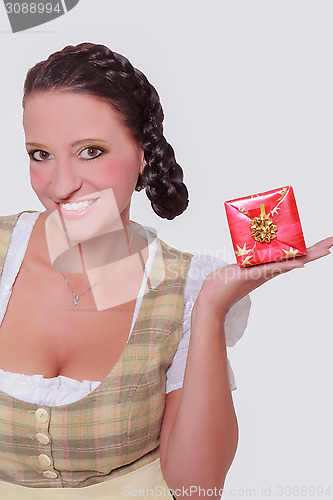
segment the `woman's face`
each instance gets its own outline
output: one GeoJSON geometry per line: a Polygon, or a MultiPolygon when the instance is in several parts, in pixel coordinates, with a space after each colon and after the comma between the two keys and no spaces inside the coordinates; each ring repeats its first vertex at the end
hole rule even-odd
{"type": "Polygon", "coordinates": [[[26,99],[23,118],[27,151],[30,157],[30,167],[31,185],[47,212],[58,212],[69,230],[83,240],[82,231],[88,238],[90,233],[105,232],[105,227],[120,217],[124,225],[128,222],[130,200],[136,185],[138,175],[145,165],[143,150],[136,142],[112,106],[97,98],[84,94],[67,91],[49,91],[35,93],[26,99]]]}

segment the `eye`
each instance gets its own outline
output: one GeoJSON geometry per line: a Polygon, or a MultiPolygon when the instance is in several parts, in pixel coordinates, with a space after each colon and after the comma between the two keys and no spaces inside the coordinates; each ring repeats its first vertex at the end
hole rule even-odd
{"type": "Polygon", "coordinates": [[[50,159],[51,155],[47,152],[42,150],[35,150],[28,152],[28,154],[32,160],[39,161],[44,161],[50,159]]]}
{"type": "Polygon", "coordinates": [[[89,160],[96,159],[100,156],[101,156],[104,151],[102,148],[93,146],[86,147],[88,148],[83,149],[79,155],[82,159],[89,160]]]}

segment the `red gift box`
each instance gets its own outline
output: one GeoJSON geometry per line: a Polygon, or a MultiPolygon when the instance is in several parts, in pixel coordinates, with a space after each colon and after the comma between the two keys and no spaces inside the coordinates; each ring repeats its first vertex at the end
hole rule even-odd
{"type": "Polygon", "coordinates": [[[292,186],[286,186],[280,188],[250,196],[227,201],[224,203],[234,249],[238,265],[242,267],[297,257],[307,253],[299,216],[292,186]]]}

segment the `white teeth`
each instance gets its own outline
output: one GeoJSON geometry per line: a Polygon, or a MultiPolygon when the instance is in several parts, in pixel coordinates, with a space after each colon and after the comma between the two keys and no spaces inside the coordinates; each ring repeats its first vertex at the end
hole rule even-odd
{"type": "Polygon", "coordinates": [[[91,200],[87,200],[77,203],[70,203],[60,204],[61,207],[66,210],[73,211],[81,210],[86,208],[90,205],[95,201],[97,200],[93,199],[91,200]]]}

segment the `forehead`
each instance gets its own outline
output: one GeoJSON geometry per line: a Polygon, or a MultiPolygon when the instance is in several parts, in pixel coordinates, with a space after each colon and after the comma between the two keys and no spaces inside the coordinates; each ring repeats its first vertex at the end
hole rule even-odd
{"type": "Polygon", "coordinates": [[[46,92],[37,92],[27,97],[23,112],[23,125],[27,135],[49,135],[56,134],[56,137],[65,137],[70,135],[72,139],[73,133],[79,136],[82,135],[88,137],[92,134],[100,134],[116,136],[121,135],[125,135],[131,139],[130,133],[122,121],[120,114],[114,109],[112,105],[100,98],[83,93],[70,91],[48,91],[46,92]]]}

